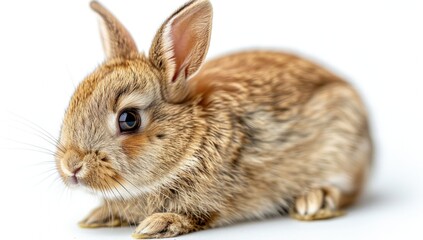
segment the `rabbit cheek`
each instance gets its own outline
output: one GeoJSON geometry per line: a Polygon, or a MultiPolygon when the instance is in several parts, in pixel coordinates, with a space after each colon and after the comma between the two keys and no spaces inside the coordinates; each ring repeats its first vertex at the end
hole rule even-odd
{"type": "Polygon", "coordinates": [[[144,134],[134,134],[136,135],[131,135],[126,137],[122,142],[121,145],[123,152],[127,155],[129,159],[135,159],[139,157],[142,153],[143,149],[143,147],[148,145],[150,142],[149,137],[144,134]]]}
{"type": "Polygon", "coordinates": [[[103,192],[109,189],[113,189],[117,187],[121,184],[123,180],[121,176],[117,173],[110,163],[102,161],[103,160],[94,159],[86,163],[86,169],[87,169],[85,177],[82,179],[82,183],[94,190],[103,192]]]}

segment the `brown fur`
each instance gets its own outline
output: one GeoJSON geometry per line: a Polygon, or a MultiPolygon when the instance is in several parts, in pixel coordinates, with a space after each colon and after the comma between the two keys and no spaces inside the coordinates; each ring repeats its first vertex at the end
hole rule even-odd
{"type": "MultiPolygon", "coordinates": [[[[95,71],[80,84],[70,102],[61,131],[61,144],[64,148],[58,148],[57,161],[58,169],[66,184],[70,184],[70,172],[82,165],[79,184],[105,198],[105,204],[81,222],[84,227],[113,226],[121,223],[139,224],[133,236],[137,238],[154,237],[168,237],[248,219],[256,219],[291,211],[310,220],[322,210],[330,213],[353,202],[361,192],[370,163],[372,150],[365,109],[354,89],[347,83],[319,66],[296,56],[277,52],[259,51],[236,53],[210,61],[197,72],[207,51],[211,25],[211,5],[205,0],[190,2],[170,17],[158,31],[148,58],[137,53],[136,46],[126,45],[122,53],[118,49],[95,71]],[[144,123],[137,133],[122,136],[116,129],[116,116],[123,108],[139,108],[144,123]],[[187,47],[180,47],[178,41],[188,41],[187,47]],[[166,34],[183,34],[171,39],[166,34]]],[[[129,34],[119,35],[123,30],[107,32],[120,42],[128,42],[129,34]]],[[[95,2],[93,9],[109,16],[106,22],[118,22],[95,2]]],[[[114,40],[105,44],[114,44],[114,40]]]]}

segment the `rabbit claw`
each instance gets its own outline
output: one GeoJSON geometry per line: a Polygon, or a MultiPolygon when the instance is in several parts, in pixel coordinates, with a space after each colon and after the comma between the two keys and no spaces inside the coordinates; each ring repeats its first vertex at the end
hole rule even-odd
{"type": "Polygon", "coordinates": [[[155,213],[142,221],[136,229],[132,236],[132,237],[136,239],[157,238],[167,238],[175,236],[193,231],[195,227],[187,217],[179,214],[173,213],[155,213]]]}
{"type": "Polygon", "coordinates": [[[293,209],[291,209],[290,214],[291,217],[298,220],[305,221],[319,220],[328,219],[344,215],[345,211],[338,209],[340,192],[335,189],[331,189],[327,191],[322,189],[314,189],[305,195],[298,197],[295,201],[295,205],[293,209]]]}

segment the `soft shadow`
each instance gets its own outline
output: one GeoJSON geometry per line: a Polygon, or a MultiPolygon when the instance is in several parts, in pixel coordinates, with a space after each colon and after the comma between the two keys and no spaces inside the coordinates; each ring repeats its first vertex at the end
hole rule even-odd
{"type": "Polygon", "coordinates": [[[79,228],[78,232],[85,236],[91,236],[93,240],[94,239],[99,237],[102,236],[113,237],[117,237],[121,238],[124,237],[128,237],[125,239],[131,239],[131,235],[132,233],[135,229],[135,227],[126,227],[106,228],[91,228],[93,229],[85,228],[81,228],[77,227],[79,228]]]}
{"type": "Polygon", "coordinates": [[[359,200],[347,209],[354,210],[354,211],[364,209],[373,208],[377,206],[386,205],[392,203],[397,202],[401,199],[398,195],[393,192],[371,191],[369,191],[364,193],[359,199],[357,199],[359,200]]]}
{"type": "MultiPolygon", "coordinates": [[[[196,239],[199,237],[204,237],[206,235],[212,238],[215,236],[221,236],[222,232],[229,232],[234,231],[249,232],[253,228],[255,229],[261,226],[265,226],[271,229],[278,229],[282,226],[286,226],[298,223],[299,222],[292,220],[289,216],[285,215],[283,216],[277,216],[259,220],[243,221],[228,225],[229,226],[223,226],[212,229],[205,230],[188,234],[178,237],[182,239],[196,239]]],[[[347,209],[347,212],[355,212],[366,211],[369,209],[389,205],[401,201],[401,198],[394,192],[372,191],[368,191],[353,205],[347,209]]],[[[98,238],[99,236],[103,236],[107,238],[120,238],[131,239],[130,237],[135,226],[131,227],[106,228],[92,229],[79,229],[79,232],[85,236],[89,236],[93,238],[98,238]]]]}

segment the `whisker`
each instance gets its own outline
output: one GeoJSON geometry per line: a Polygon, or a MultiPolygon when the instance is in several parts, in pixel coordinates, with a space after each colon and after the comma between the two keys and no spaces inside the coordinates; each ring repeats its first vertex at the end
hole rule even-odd
{"type": "MultiPolygon", "coordinates": [[[[142,192],[140,188],[138,187],[128,179],[123,176],[121,176],[124,180],[130,184],[136,189],[141,192],[142,192]]],[[[137,198],[137,196],[135,196],[129,192],[129,190],[116,179],[114,180],[116,181],[131,195],[134,200],[138,199],[137,198]]],[[[135,207],[142,209],[143,207],[140,202],[135,201],[135,207]]],[[[163,195],[166,198],[170,198],[169,196],[160,191],[159,194],[163,195]]],[[[136,223],[136,221],[133,222],[136,223]]],[[[134,220],[136,220],[135,218],[134,220]]]]}
{"type": "Polygon", "coordinates": [[[54,156],[57,154],[53,151],[44,147],[39,146],[29,143],[27,143],[19,141],[12,139],[8,138],[6,138],[10,141],[20,144],[33,147],[47,152],[53,155],[54,156]]]}
{"type": "MultiPolygon", "coordinates": [[[[131,198],[136,199],[134,195],[119,181],[114,177],[111,177],[114,181],[120,185],[131,197],[131,198]]],[[[135,219],[131,213],[129,213],[131,216],[131,220],[134,221],[135,221],[135,219]]],[[[119,193],[120,194],[119,190],[116,187],[116,189],[119,193]]]]}
{"type": "MultiPolygon", "coordinates": [[[[114,191],[112,190],[116,190],[119,195],[121,198],[121,199],[124,203],[128,203],[128,202],[123,196],[117,188],[112,188],[106,180],[106,183],[112,191],[113,193],[114,191]]],[[[132,218],[128,218],[128,214],[127,216],[126,211],[125,211],[122,213],[126,216],[124,217],[129,221],[127,222],[134,221],[133,216],[130,217],[132,218]]],[[[117,180],[112,177],[113,180],[117,181],[117,183],[118,183],[122,186],[117,180]]]]}
{"type": "Polygon", "coordinates": [[[39,187],[41,184],[42,183],[46,181],[48,179],[52,177],[56,174],[58,173],[56,171],[52,172],[53,171],[48,171],[44,173],[49,175],[47,175],[47,176],[41,179],[41,181],[40,181],[34,185],[33,184],[34,189],[35,187],[39,187]]]}
{"type": "Polygon", "coordinates": [[[114,177],[111,177],[114,181],[120,185],[132,198],[135,198],[129,190],[119,181],[114,177]]]}
{"type": "MultiPolygon", "coordinates": [[[[121,212],[119,206],[115,207],[114,205],[113,207],[113,201],[110,201],[106,198],[104,198],[104,200],[106,203],[107,209],[108,207],[109,214],[111,217],[112,222],[114,221],[115,217],[115,213],[114,209],[116,209],[118,212],[118,216],[120,219],[121,220],[123,214],[121,212]]],[[[104,191],[104,189],[101,185],[100,189],[103,195],[105,196],[107,195],[104,191]]]]}
{"type": "Polygon", "coordinates": [[[48,187],[49,188],[51,189],[55,183],[56,184],[59,180],[60,182],[60,176],[58,176],[54,178],[53,181],[51,181],[48,187]]]}
{"type": "Polygon", "coordinates": [[[56,140],[56,138],[46,130],[44,128],[37,124],[32,121],[29,120],[23,116],[21,116],[15,113],[11,112],[8,112],[11,114],[15,116],[16,118],[13,120],[19,121],[19,122],[24,124],[29,127],[30,127],[31,124],[34,128],[35,127],[41,131],[40,133],[44,133],[45,135],[53,140],[56,140]],[[25,122],[21,121],[24,120],[25,122]]]}
{"type": "Polygon", "coordinates": [[[109,204],[108,200],[106,199],[104,199],[105,203],[107,209],[112,222],[114,222],[115,215],[109,204]]]}
{"type": "MultiPolygon", "coordinates": [[[[115,193],[114,193],[113,189],[106,180],[105,183],[107,184],[108,188],[107,190],[111,192],[117,200],[118,199],[119,199],[115,193]]],[[[121,200],[124,201],[125,199],[120,195],[121,200]]]]}
{"type": "Polygon", "coordinates": [[[48,173],[52,173],[54,171],[55,172],[58,170],[55,168],[48,168],[50,169],[45,169],[43,172],[39,173],[39,177],[40,176],[44,175],[48,173]]]}
{"type": "Polygon", "coordinates": [[[54,157],[56,155],[51,152],[43,151],[35,149],[25,148],[2,148],[4,147],[0,148],[0,149],[9,150],[24,151],[28,151],[40,153],[46,154],[54,157]]]}
{"type": "MultiPolygon", "coordinates": [[[[58,184],[62,190],[60,195],[59,200],[64,200],[63,199],[63,195],[67,195],[68,199],[71,199],[71,195],[72,196],[69,188],[64,186],[64,185],[60,183],[62,183],[61,178],[56,178],[53,182],[55,183],[53,184],[58,184]]],[[[63,201],[59,201],[61,202],[63,201]]]]}
{"type": "MultiPolygon", "coordinates": [[[[143,191],[137,186],[130,181],[128,180],[130,179],[128,179],[123,176],[121,176],[124,180],[130,184],[136,189],[141,192],[143,191]]],[[[161,192],[159,193],[162,194],[164,197],[169,198],[170,198],[169,196],[161,192]]]]}
{"type": "Polygon", "coordinates": [[[48,166],[54,166],[54,168],[51,168],[57,171],[56,165],[55,161],[41,161],[36,163],[25,165],[28,167],[38,167],[50,165],[48,166]]]}
{"type": "MultiPolygon", "coordinates": [[[[119,196],[120,197],[122,202],[126,203],[127,202],[119,191],[120,190],[115,189],[117,188],[112,188],[106,180],[106,185],[107,183],[108,187],[115,197],[117,200],[118,198],[115,193],[114,190],[116,190],[118,192],[119,196]]],[[[122,213],[121,211],[121,215],[123,213],[123,214],[128,221],[129,223],[130,221],[126,213],[126,211],[123,211],[122,213]]]]}
{"type": "MultiPolygon", "coordinates": [[[[47,143],[51,145],[60,150],[63,150],[63,147],[59,144],[58,140],[52,139],[48,137],[46,137],[43,133],[36,129],[26,129],[18,128],[14,127],[18,130],[32,134],[37,137],[43,140],[47,143]]],[[[30,127],[29,125],[28,127],[30,127]]]]}
{"type": "MultiPolygon", "coordinates": [[[[15,120],[23,124],[31,129],[36,131],[44,136],[45,136],[44,140],[47,141],[45,138],[47,138],[53,141],[48,143],[52,144],[63,151],[64,147],[56,137],[55,137],[41,126],[29,120],[24,117],[12,112],[8,112],[11,114],[15,116],[16,117],[15,120]],[[21,121],[24,120],[25,122],[21,121]]],[[[42,138],[39,134],[38,136],[42,138]]]]}

